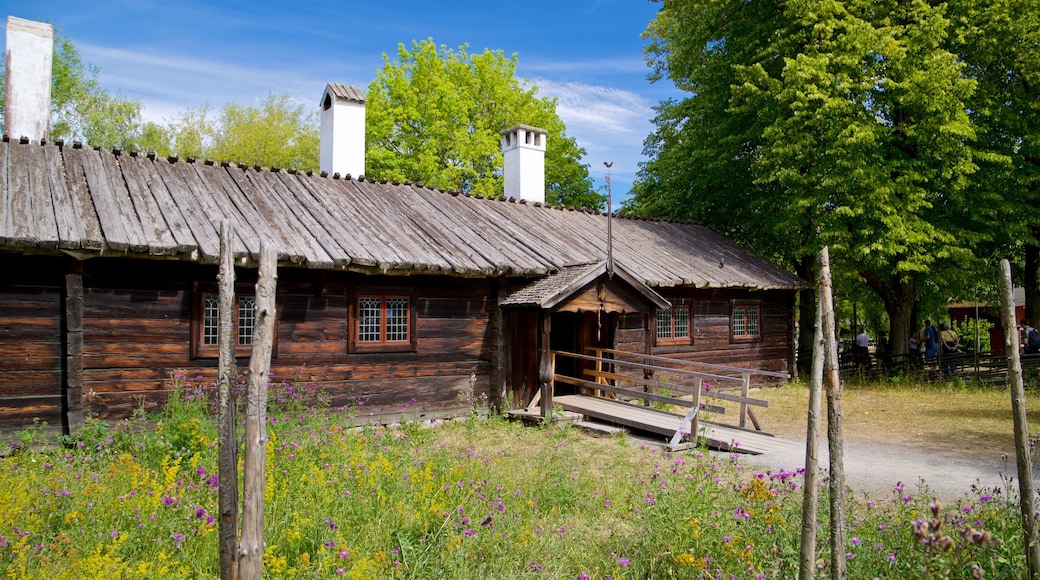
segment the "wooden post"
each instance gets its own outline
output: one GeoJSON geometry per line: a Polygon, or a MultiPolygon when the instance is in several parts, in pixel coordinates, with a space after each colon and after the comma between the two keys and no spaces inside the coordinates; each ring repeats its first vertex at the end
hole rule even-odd
{"type": "Polygon", "coordinates": [[[692,416],[691,431],[690,435],[695,446],[699,443],[699,411],[701,406],[703,383],[704,382],[702,377],[696,377],[695,386],[693,397],[694,408],[698,411],[692,416]]]}
{"type": "Polygon", "coordinates": [[[83,391],[83,287],[82,262],[76,262],[65,277],[65,326],[66,348],[66,372],[64,393],[66,409],[66,421],[69,434],[75,433],[84,426],[86,418],[83,391]]]}
{"type": "Polygon", "coordinates": [[[1019,478],[1019,499],[1029,578],[1035,580],[1040,579],[1040,546],[1037,541],[1036,502],[1029,446],[1029,438],[1022,369],[1019,354],[1019,334],[1016,329],[1015,307],[1010,262],[1005,259],[1000,261],[1002,317],[1005,331],[1005,340],[1013,417],[1017,467],[1019,478]]]}
{"type": "Polygon", "coordinates": [[[256,289],[256,326],[249,367],[245,433],[244,500],[242,534],[239,549],[239,576],[245,580],[260,580],[262,576],[264,543],[263,526],[266,452],[266,416],[267,396],[275,317],[275,300],[277,271],[276,252],[266,243],[262,243],[259,270],[259,277],[256,289]]]}
{"type": "Polygon", "coordinates": [[[218,274],[219,290],[219,307],[218,414],[219,535],[221,580],[235,580],[237,576],[238,504],[237,441],[236,433],[237,415],[232,390],[237,380],[237,369],[235,355],[235,339],[237,334],[234,324],[235,295],[234,290],[235,278],[233,254],[231,243],[234,230],[230,220],[222,220],[220,227],[220,269],[218,274]]]}
{"type": "MultiPolygon", "coordinates": [[[[842,386],[840,380],[837,352],[834,348],[826,348],[824,352],[824,382],[827,390],[828,412],[829,480],[831,543],[831,579],[842,580],[846,577],[845,481],[843,455],[842,413],[841,408],[842,386]]],[[[828,248],[824,247],[819,256],[821,273],[821,325],[825,339],[835,336],[835,323],[828,248]]]]}
{"type": "Polygon", "coordinates": [[[814,344],[809,390],[805,469],[803,481],[803,506],[800,545],[800,557],[799,580],[811,580],[815,578],[816,544],[816,528],[818,509],[818,490],[817,475],[818,469],[819,425],[825,349],[834,347],[834,341],[825,337],[822,321],[822,298],[823,274],[822,268],[816,294],[817,304],[815,321],[814,344]]]}
{"type": "Polygon", "coordinates": [[[748,411],[748,407],[746,400],[749,396],[751,374],[748,372],[742,372],[742,380],[743,380],[741,396],[742,400],[739,405],[739,425],[742,429],[746,427],[746,423],[748,411]]]}
{"type": "Polygon", "coordinates": [[[541,412],[543,420],[551,418],[553,402],[553,387],[554,361],[551,360],[550,349],[551,313],[544,310],[541,314],[542,318],[539,357],[539,373],[538,378],[541,394],[541,412]]]}

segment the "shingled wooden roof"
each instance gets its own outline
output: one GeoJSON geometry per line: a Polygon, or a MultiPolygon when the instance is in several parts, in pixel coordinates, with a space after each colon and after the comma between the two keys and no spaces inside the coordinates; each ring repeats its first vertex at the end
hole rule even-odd
{"type": "MultiPolygon", "coordinates": [[[[219,248],[219,222],[228,218],[235,223],[234,252],[240,264],[255,265],[263,238],[277,250],[281,266],[403,274],[424,273],[463,276],[537,277],[572,266],[600,262],[606,255],[606,214],[441,191],[416,184],[379,182],[363,179],[335,179],[315,174],[205,161],[166,159],[148,155],[51,144],[9,141],[5,138],[0,146],[0,249],[25,253],[67,253],[81,259],[97,256],[151,257],[217,263],[219,248]]],[[[803,287],[804,281],[736,245],[703,225],[655,220],[613,218],[613,258],[648,286],[740,287],[766,289],[803,287]]]]}

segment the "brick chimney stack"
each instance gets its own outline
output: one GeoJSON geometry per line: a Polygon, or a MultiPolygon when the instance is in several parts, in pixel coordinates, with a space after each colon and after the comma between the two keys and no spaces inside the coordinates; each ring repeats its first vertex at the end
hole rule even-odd
{"type": "Polygon", "coordinates": [[[51,100],[51,83],[53,52],[53,30],[52,25],[8,16],[6,32],[6,69],[4,133],[14,139],[26,137],[33,141],[49,139],[51,100]]]}

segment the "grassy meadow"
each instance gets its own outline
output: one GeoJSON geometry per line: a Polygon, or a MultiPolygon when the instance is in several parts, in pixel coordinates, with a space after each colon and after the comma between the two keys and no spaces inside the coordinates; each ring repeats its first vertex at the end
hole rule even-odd
{"type": "MultiPolygon", "coordinates": [[[[700,450],[671,452],[624,437],[595,438],[564,425],[525,425],[492,415],[440,423],[356,426],[357,407],[331,409],[322,404],[320,394],[286,381],[272,386],[267,452],[264,571],[268,578],[653,578],[788,579],[797,577],[803,474],[758,472],[744,466],[737,456],[700,450]]],[[[212,386],[180,377],[178,390],[161,416],[141,416],[113,425],[93,420],[79,433],[56,442],[41,441],[43,430],[18,432],[0,468],[0,576],[7,578],[219,578],[217,511],[219,482],[212,386]]],[[[972,489],[958,503],[940,506],[920,490],[894,484],[888,497],[849,499],[846,557],[849,578],[1011,578],[1026,574],[1017,505],[1010,489],[972,489]]],[[[828,569],[826,489],[822,489],[817,553],[820,578],[828,569]]]]}

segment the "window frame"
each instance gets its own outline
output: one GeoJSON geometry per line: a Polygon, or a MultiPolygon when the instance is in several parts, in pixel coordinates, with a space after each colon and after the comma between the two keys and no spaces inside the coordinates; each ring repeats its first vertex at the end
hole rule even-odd
{"type": "Polygon", "coordinates": [[[653,332],[655,345],[689,345],[693,344],[694,329],[694,321],[692,307],[691,303],[686,300],[673,300],[671,308],[663,309],[658,309],[655,314],[654,324],[651,330],[653,332]],[[686,310],[686,334],[678,336],[675,335],[677,317],[675,312],[679,309],[686,310]],[[670,336],[660,336],[661,315],[662,311],[668,311],[670,336]]]}
{"type": "Polygon", "coordinates": [[[741,300],[735,299],[730,302],[729,325],[730,343],[753,343],[762,341],[762,332],[763,322],[761,301],[753,300],[741,300]],[[754,310],[757,327],[757,332],[753,334],[748,333],[742,334],[737,334],[737,320],[738,312],[742,311],[745,313],[744,318],[744,326],[746,327],[751,325],[750,317],[746,315],[750,310],[754,310]]]}
{"type": "MultiPolygon", "coordinates": [[[[196,284],[191,323],[191,358],[219,358],[219,317],[217,321],[217,344],[205,344],[207,329],[211,328],[206,325],[207,309],[207,300],[212,298],[219,303],[219,291],[214,287],[204,287],[196,284]]],[[[253,299],[253,310],[252,327],[254,337],[256,326],[256,309],[255,288],[242,286],[235,289],[235,305],[233,311],[233,321],[235,332],[236,343],[234,347],[235,358],[250,357],[253,345],[251,336],[247,344],[238,343],[243,329],[241,315],[241,299],[253,299]]],[[[277,354],[277,319],[274,329],[272,356],[277,354]]]]}
{"type": "Polygon", "coordinates": [[[413,291],[397,288],[370,288],[358,288],[350,299],[349,334],[348,352],[357,353],[403,352],[415,352],[417,347],[416,331],[417,325],[417,310],[413,291]],[[379,331],[379,340],[361,340],[361,302],[365,299],[378,299],[380,303],[379,331]],[[406,340],[387,340],[387,303],[391,300],[407,300],[407,313],[404,317],[406,340]]]}

